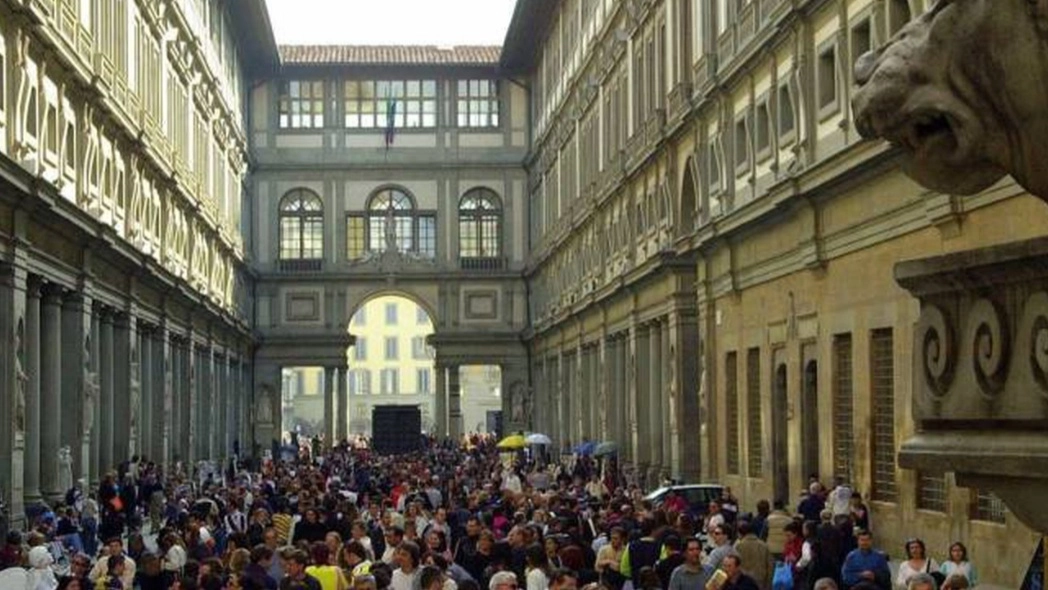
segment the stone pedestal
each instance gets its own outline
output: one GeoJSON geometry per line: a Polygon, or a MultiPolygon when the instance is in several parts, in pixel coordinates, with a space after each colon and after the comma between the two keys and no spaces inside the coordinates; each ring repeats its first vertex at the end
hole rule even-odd
{"type": "Polygon", "coordinates": [[[897,281],[921,301],[921,315],[914,334],[913,413],[918,432],[903,444],[899,456],[900,467],[931,472],[955,471],[958,485],[976,487],[996,493],[1022,522],[1043,534],[1048,534],[1048,512],[1044,508],[1044,498],[1048,496],[1048,258],[1048,237],[898,264],[895,271],[897,281]]]}

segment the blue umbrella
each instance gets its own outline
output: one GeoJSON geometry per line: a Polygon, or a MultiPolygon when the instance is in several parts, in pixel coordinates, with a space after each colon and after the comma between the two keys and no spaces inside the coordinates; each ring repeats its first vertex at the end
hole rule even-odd
{"type": "Polygon", "coordinates": [[[586,456],[592,455],[595,449],[596,449],[597,443],[593,441],[588,441],[581,443],[575,447],[574,452],[579,455],[586,456]]]}

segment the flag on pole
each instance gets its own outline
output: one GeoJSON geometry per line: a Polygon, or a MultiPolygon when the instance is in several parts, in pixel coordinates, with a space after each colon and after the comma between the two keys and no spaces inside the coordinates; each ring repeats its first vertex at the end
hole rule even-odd
{"type": "Polygon", "coordinates": [[[387,151],[394,141],[396,110],[396,101],[388,98],[386,108],[386,115],[387,119],[385,131],[385,146],[387,151]]]}

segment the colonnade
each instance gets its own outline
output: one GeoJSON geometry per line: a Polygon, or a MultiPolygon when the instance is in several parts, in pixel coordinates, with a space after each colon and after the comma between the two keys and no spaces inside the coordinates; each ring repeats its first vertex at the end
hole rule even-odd
{"type": "Polygon", "coordinates": [[[674,312],[641,321],[635,320],[616,329],[605,327],[599,332],[579,335],[570,343],[548,350],[537,360],[535,381],[538,385],[535,431],[545,432],[562,451],[570,451],[584,441],[617,443],[619,458],[634,467],[639,483],[651,486],[667,478],[694,479],[699,475],[698,364],[698,327],[693,313],[674,312]]]}
{"type": "Polygon", "coordinates": [[[78,479],[91,486],[119,463],[137,454],[171,469],[176,462],[192,463],[206,459],[221,460],[233,454],[239,444],[249,441],[250,368],[245,354],[219,343],[212,336],[192,329],[192,321],[181,322],[137,305],[133,300],[119,301],[109,293],[96,295],[88,283],[80,286],[6,268],[0,297],[13,338],[3,345],[4,382],[12,387],[1,398],[15,413],[3,435],[3,453],[11,456],[3,492],[17,515],[23,506],[60,499],[78,479]]]}

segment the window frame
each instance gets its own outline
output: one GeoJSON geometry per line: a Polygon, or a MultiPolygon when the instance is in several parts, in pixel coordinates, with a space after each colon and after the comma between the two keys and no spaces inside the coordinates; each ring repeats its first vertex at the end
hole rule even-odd
{"type": "Polygon", "coordinates": [[[460,259],[482,259],[489,260],[501,258],[504,250],[503,245],[504,210],[501,199],[495,191],[486,187],[476,187],[467,191],[460,197],[457,208],[458,218],[458,242],[460,259]],[[478,204],[485,203],[491,207],[481,207],[465,208],[467,201],[473,199],[478,204]],[[472,228],[472,233],[467,244],[467,233],[464,228],[472,228]],[[494,230],[494,238],[487,234],[494,230]]]}
{"type": "Polygon", "coordinates": [[[754,109],[753,138],[753,152],[755,165],[766,162],[775,152],[775,135],[772,128],[772,113],[770,92],[766,92],[757,99],[754,109]],[[766,145],[761,146],[761,133],[762,129],[765,135],[766,145]],[[764,121],[762,125],[761,116],[762,109],[764,114],[764,121]]]}
{"type": "Polygon", "coordinates": [[[455,127],[459,129],[474,130],[488,130],[501,128],[504,122],[502,115],[503,108],[502,101],[503,86],[497,78],[461,78],[453,80],[454,88],[454,101],[455,127]],[[481,105],[487,105],[479,112],[474,112],[473,108],[481,105]],[[481,117],[479,124],[472,121],[472,117],[481,117]],[[465,83],[465,93],[463,93],[462,83],[465,83]],[[481,92],[481,87],[486,87],[486,92],[481,92]],[[477,87],[472,86],[477,82],[477,87]]]}
{"type": "Polygon", "coordinates": [[[815,73],[815,90],[816,108],[820,124],[831,117],[840,113],[841,99],[841,85],[840,64],[841,60],[839,36],[835,34],[818,45],[815,55],[816,62],[815,73]],[[831,100],[824,102],[823,92],[827,85],[823,77],[825,64],[824,59],[828,53],[832,53],[833,61],[832,65],[833,81],[831,86],[833,90],[833,96],[831,100]]]}
{"type": "Polygon", "coordinates": [[[324,129],[327,125],[327,100],[329,92],[326,79],[320,78],[314,78],[298,79],[286,78],[277,81],[276,112],[276,128],[282,131],[310,131],[324,129]],[[309,125],[294,124],[293,105],[300,105],[304,102],[309,104],[309,113],[305,115],[301,113],[297,116],[309,116],[309,125]],[[308,84],[311,94],[307,97],[302,96],[301,91],[297,97],[292,94],[291,89],[293,83],[301,84],[308,84]],[[317,88],[319,84],[320,94],[319,99],[312,94],[317,88]],[[314,109],[319,106],[319,113],[315,113],[314,109]],[[317,124],[316,117],[320,118],[317,124]]]}
{"type": "MultiPolygon", "coordinates": [[[[311,189],[304,187],[296,187],[288,191],[283,195],[278,203],[278,260],[323,260],[325,251],[324,204],[320,195],[311,189]],[[285,232],[289,229],[285,225],[285,220],[293,220],[297,220],[298,242],[298,256],[286,256],[285,245],[285,232]],[[319,255],[307,257],[306,252],[305,240],[307,226],[313,231],[317,231],[313,225],[319,221],[319,236],[320,240],[319,255]],[[301,199],[312,196],[309,200],[314,201],[320,206],[318,210],[302,209],[295,211],[290,211],[285,208],[290,199],[297,196],[301,199]]],[[[314,249],[310,248],[309,252],[313,253],[314,249]]]]}
{"type": "Polygon", "coordinates": [[[776,93],[775,97],[776,107],[775,131],[778,138],[779,149],[793,142],[797,136],[797,128],[798,116],[792,81],[792,74],[784,79],[779,81],[776,87],[776,93]],[[788,111],[790,118],[790,127],[787,131],[783,129],[783,113],[788,111]],[[783,100],[784,93],[788,100],[788,104],[784,105],[783,100]]]}
{"type": "Polygon", "coordinates": [[[726,425],[725,431],[726,437],[726,472],[731,475],[742,475],[741,464],[740,424],[739,426],[740,412],[738,394],[738,356],[737,351],[728,351],[725,356],[725,393],[726,425]]]}
{"type": "Polygon", "coordinates": [[[351,131],[363,131],[388,128],[389,102],[393,101],[396,107],[394,115],[394,128],[398,130],[435,129],[439,126],[440,96],[440,81],[435,78],[397,78],[367,79],[353,78],[340,80],[338,101],[341,106],[341,125],[343,129],[351,131]],[[418,117],[417,124],[409,124],[409,115],[418,117]],[[365,126],[363,117],[373,116],[371,124],[365,126]],[[365,85],[370,86],[371,97],[365,96],[364,89],[365,85]],[[409,94],[413,84],[417,84],[417,93],[409,94]],[[365,113],[364,105],[370,105],[372,109],[369,113],[365,113]],[[350,117],[358,117],[356,124],[350,124],[350,117]],[[357,90],[351,95],[352,86],[357,85],[357,90]],[[380,96],[383,91],[386,95],[380,96]]]}
{"type": "MultiPolygon", "coordinates": [[[[350,261],[359,260],[373,254],[380,254],[386,252],[385,235],[385,218],[391,214],[394,219],[395,229],[406,230],[411,245],[406,251],[427,259],[435,260],[437,256],[437,235],[438,231],[436,211],[419,209],[413,195],[402,187],[395,185],[383,185],[374,190],[367,199],[363,210],[347,212],[347,254],[349,254],[349,241],[352,237],[349,231],[349,219],[360,216],[364,219],[364,249],[362,258],[349,258],[350,261]],[[375,205],[376,200],[383,197],[390,192],[390,202],[386,210],[375,205]],[[396,193],[406,198],[407,206],[397,207],[393,200],[396,193]],[[423,236],[424,230],[432,229],[432,235],[423,236]],[[424,246],[432,246],[432,252],[423,249],[424,246]],[[373,235],[380,230],[383,235],[373,235]],[[422,242],[425,237],[428,243],[422,242]],[[373,249],[372,244],[379,247],[373,249]]],[[[404,236],[397,235],[398,245],[403,245],[404,236]]],[[[397,252],[403,254],[404,250],[398,246],[397,252]]]]}
{"type": "Polygon", "coordinates": [[[751,170],[751,163],[753,152],[751,141],[750,107],[748,105],[745,110],[736,115],[733,121],[732,133],[733,145],[733,156],[734,172],[736,177],[740,177],[748,174],[751,170]],[[742,161],[738,161],[740,146],[744,151],[742,161]],[[742,132],[740,138],[740,127],[742,132]]]}
{"type": "Polygon", "coordinates": [[[870,498],[875,501],[897,503],[899,498],[896,432],[897,409],[894,396],[894,388],[897,379],[894,354],[895,335],[893,327],[873,328],[869,333],[870,400],[871,422],[870,432],[871,438],[871,458],[869,463],[871,488],[870,498]],[[890,370],[890,382],[878,382],[878,368],[890,370]],[[878,359],[883,360],[885,350],[889,364],[881,368],[878,364],[878,359]],[[883,449],[883,439],[891,439],[890,449],[883,449]],[[889,414],[888,418],[878,420],[878,414],[889,414]]]}
{"type": "Polygon", "coordinates": [[[762,352],[760,347],[749,347],[746,352],[746,431],[747,447],[746,452],[747,476],[751,478],[764,478],[764,461],[765,453],[763,437],[764,431],[762,408],[763,398],[762,391],[762,352]]]}
{"type": "Polygon", "coordinates": [[[387,361],[400,361],[399,348],[399,338],[396,336],[384,336],[384,354],[383,359],[387,361]]]}
{"type": "Polygon", "coordinates": [[[384,368],[380,370],[380,382],[379,393],[382,395],[396,395],[400,393],[399,382],[399,368],[384,368]]]}

